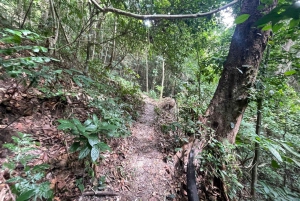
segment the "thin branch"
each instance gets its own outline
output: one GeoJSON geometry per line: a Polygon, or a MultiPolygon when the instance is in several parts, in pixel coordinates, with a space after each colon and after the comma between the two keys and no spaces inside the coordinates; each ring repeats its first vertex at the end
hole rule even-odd
{"type": "Polygon", "coordinates": [[[31,1],[26,13],[20,28],[23,28],[24,25],[28,15],[31,9],[33,2],[33,0],[31,1]]]}
{"type": "Polygon", "coordinates": [[[69,43],[70,43],[65,31],[65,30],[62,23],[61,22],[60,18],[57,11],[56,7],[54,7],[55,14],[57,18],[57,19],[59,22],[60,27],[61,27],[65,38],[68,44],[69,43]]]}
{"type": "Polygon", "coordinates": [[[165,19],[178,19],[193,18],[197,18],[207,16],[225,9],[233,5],[239,1],[240,0],[235,0],[230,3],[227,4],[216,9],[212,10],[208,12],[192,14],[180,14],[170,15],[162,14],[146,15],[142,15],[124,11],[124,10],[119,9],[111,7],[102,7],[94,0],[90,0],[100,11],[105,13],[110,12],[125,16],[132,17],[137,19],[146,20],[165,19]]]}
{"type": "Polygon", "coordinates": [[[82,28],[80,32],[73,41],[63,46],[56,49],[56,51],[58,51],[62,49],[71,45],[77,41],[80,37],[86,30],[87,29],[89,28],[92,23],[94,23],[94,20],[91,19],[95,16],[91,16],[88,20],[86,24],[87,24],[86,26],[82,28]]]}

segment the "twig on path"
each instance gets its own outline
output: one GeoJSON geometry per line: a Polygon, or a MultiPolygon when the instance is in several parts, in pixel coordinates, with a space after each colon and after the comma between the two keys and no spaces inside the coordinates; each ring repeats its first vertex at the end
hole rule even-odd
{"type": "Polygon", "coordinates": [[[86,196],[117,196],[120,195],[114,192],[100,191],[88,191],[86,192],[85,192],[81,195],[86,196]]]}

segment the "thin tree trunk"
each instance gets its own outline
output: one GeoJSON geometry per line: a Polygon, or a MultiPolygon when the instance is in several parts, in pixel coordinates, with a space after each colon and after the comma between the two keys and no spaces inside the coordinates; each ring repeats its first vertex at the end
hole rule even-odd
{"type": "Polygon", "coordinates": [[[201,90],[201,67],[199,53],[199,48],[196,49],[198,49],[197,52],[197,61],[199,72],[198,77],[197,75],[198,87],[199,99],[199,103],[200,103],[202,99],[201,90]]]}
{"type": "Polygon", "coordinates": [[[160,99],[162,99],[163,95],[164,88],[164,84],[165,74],[164,76],[165,72],[165,62],[163,57],[162,63],[163,61],[162,66],[162,77],[161,88],[160,95],[160,99]]]}
{"type": "Polygon", "coordinates": [[[150,49],[150,42],[149,33],[149,29],[146,31],[148,31],[147,36],[147,40],[146,40],[148,43],[148,47],[146,49],[146,91],[148,94],[149,90],[149,73],[148,58],[148,53],[150,49]]]}
{"type": "Polygon", "coordinates": [[[60,20],[60,18],[58,14],[57,10],[54,6],[54,10],[58,24],[58,26],[60,26],[62,30],[64,36],[67,43],[68,45],[70,43],[64,28],[60,20]]]}
{"type": "MultiPolygon", "coordinates": [[[[23,4],[22,0],[18,0],[17,7],[14,11],[14,14],[13,12],[10,18],[11,20],[11,26],[13,26],[13,21],[14,23],[13,17],[16,16],[17,16],[18,22],[18,26],[21,27],[21,19],[23,8],[22,4],[23,4]]],[[[24,1],[24,6],[25,8],[26,4],[24,1]]]]}
{"type": "MultiPolygon", "coordinates": [[[[56,48],[55,47],[55,46],[59,36],[59,29],[60,25],[59,22],[56,17],[54,5],[53,0],[49,0],[51,8],[51,11],[55,27],[54,28],[55,34],[54,39],[50,38],[49,40],[49,44],[50,48],[56,48]]],[[[56,52],[52,49],[50,49],[50,52],[49,50],[50,55],[54,54],[56,52]]]]}
{"type": "Polygon", "coordinates": [[[20,27],[22,29],[23,28],[28,15],[29,15],[29,13],[31,9],[33,2],[33,0],[31,0],[31,1],[26,13],[22,23],[20,27]]]}
{"type": "MultiPolygon", "coordinates": [[[[84,72],[85,75],[88,76],[89,68],[89,63],[92,52],[91,46],[92,48],[92,41],[91,43],[92,37],[92,30],[93,24],[91,23],[89,27],[88,35],[87,39],[87,43],[86,58],[84,72]]],[[[89,10],[91,16],[92,14],[92,9],[90,3],[89,5],[89,10]]]]}
{"type": "Polygon", "coordinates": [[[112,65],[112,64],[114,60],[115,55],[115,51],[116,47],[115,48],[116,44],[116,38],[115,38],[117,30],[117,22],[116,17],[114,23],[113,39],[113,44],[111,52],[110,62],[109,63],[108,68],[113,66],[112,65]]]}
{"type": "MultiPolygon", "coordinates": [[[[287,173],[288,175],[287,166],[287,162],[285,162],[284,165],[284,176],[283,174],[284,179],[283,182],[283,186],[286,187],[287,185],[287,173]]],[[[288,122],[287,118],[286,116],[285,125],[283,139],[285,142],[285,138],[287,131],[287,120],[288,122]]]]}
{"type": "Polygon", "coordinates": [[[146,49],[146,76],[145,74],[146,80],[146,91],[148,94],[149,90],[149,82],[148,75],[149,77],[148,73],[149,75],[148,70],[149,70],[148,67],[148,49],[146,49]]]}
{"type": "MultiPolygon", "coordinates": [[[[253,200],[255,200],[255,196],[256,192],[255,188],[257,184],[257,173],[260,150],[260,146],[259,143],[255,142],[255,149],[254,158],[252,162],[252,173],[251,190],[251,195],[253,200]]],[[[262,115],[261,110],[262,112],[262,106],[263,100],[262,98],[258,98],[257,101],[257,115],[256,130],[256,134],[259,135],[260,135],[261,131],[261,127],[262,115]]]]}
{"type": "Polygon", "coordinates": [[[43,12],[40,19],[39,18],[39,23],[38,28],[41,30],[50,29],[47,27],[46,29],[46,25],[49,17],[49,10],[52,8],[48,5],[50,4],[45,4],[43,8],[43,12]]]}

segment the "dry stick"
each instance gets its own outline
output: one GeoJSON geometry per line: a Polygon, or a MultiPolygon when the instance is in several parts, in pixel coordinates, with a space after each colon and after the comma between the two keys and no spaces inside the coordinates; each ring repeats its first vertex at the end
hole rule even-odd
{"type": "Polygon", "coordinates": [[[24,25],[28,15],[33,3],[33,0],[31,0],[29,7],[26,13],[22,23],[20,27],[21,28],[23,28],[24,25]]]}
{"type": "Polygon", "coordinates": [[[96,191],[89,191],[87,192],[83,192],[82,195],[85,196],[117,196],[120,195],[114,192],[96,191]]]}

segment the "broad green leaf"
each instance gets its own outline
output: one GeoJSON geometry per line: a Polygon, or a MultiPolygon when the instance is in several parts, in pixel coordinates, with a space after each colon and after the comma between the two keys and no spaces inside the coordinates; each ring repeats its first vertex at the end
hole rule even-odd
{"type": "Polygon", "coordinates": [[[276,32],[283,27],[284,24],[282,23],[279,23],[275,24],[272,28],[273,32],[276,32]]]}
{"type": "Polygon", "coordinates": [[[44,57],[44,62],[46,63],[52,61],[50,60],[54,60],[52,58],[44,57]]]}
{"type": "Polygon", "coordinates": [[[98,115],[93,114],[93,120],[94,124],[98,126],[99,124],[99,120],[97,116],[98,115]]]}
{"type": "Polygon", "coordinates": [[[39,52],[40,50],[39,46],[33,46],[32,50],[34,51],[32,52],[39,52]]]}
{"type": "Polygon", "coordinates": [[[66,69],[63,70],[70,75],[72,75],[74,73],[70,70],[66,69]]]}
{"type": "Polygon", "coordinates": [[[117,129],[118,127],[114,125],[110,124],[105,124],[107,125],[102,125],[99,129],[101,130],[112,131],[117,129]]]}
{"type": "Polygon", "coordinates": [[[21,42],[22,41],[20,36],[16,35],[12,36],[11,36],[0,39],[1,42],[8,43],[13,43],[20,44],[21,42]]]}
{"type": "Polygon", "coordinates": [[[272,160],[271,162],[271,166],[275,169],[281,168],[280,167],[280,166],[277,162],[276,160],[272,160]]]}
{"type": "Polygon", "coordinates": [[[10,55],[15,52],[17,51],[11,48],[7,48],[9,49],[0,49],[0,54],[10,55]]]}
{"type": "Polygon", "coordinates": [[[48,52],[48,49],[44,47],[40,47],[40,50],[43,52],[48,52]]]}
{"type": "Polygon", "coordinates": [[[62,72],[62,70],[55,70],[54,72],[57,74],[61,74],[62,72]]]}
{"type": "Polygon", "coordinates": [[[106,150],[111,151],[110,147],[105,143],[103,142],[99,142],[96,146],[98,147],[101,152],[108,151],[106,150]]]}
{"type": "Polygon", "coordinates": [[[292,19],[289,24],[289,28],[293,28],[299,24],[299,19],[292,19]]]}
{"type": "Polygon", "coordinates": [[[285,19],[284,11],[283,13],[282,10],[285,10],[290,6],[286,5],[281,5],[283,6],[279,6],[274,9],[269,13],[266,15],[265,15],[254,24],[258,26],[264,25],[270,22],[272,22],[272,25],[274,25],[280,21],[281,20],[285,19]]]}
{"type": "Polygon", "coordinates": [[[294,159],[290,159],[293,160],[294,163],[299,167],[300,167],[300,162],[294,159]]]}
{"type": "Polygon", "coordinates": [[[14,170],[16,166],[14,162],[10,162],[6,163],[3,163],[3,168],[8,168],[10,170],[14,170]]]}
{"type": "Polygon", "coordinates": [[[17,201],[22,201],[29,200],[33,195],[34,197],[35,191],[35,189],[31,189],[33,190],[29,190],[22,193],[20,195],[16,200],[17,201]]]}
{"type": "Polygon", "coordinates": [[[73,121],[76,127],[77,127],[81,134],[85,133],[85,126],[83,126],[79,120],[75,118],[74,117],[73,121]]]}
{"type": "Polygon", "coordinates": [[[44,61],[43,57],[31,57],[32,60],[38,63],[44,63],[44,61]]]}
{"type": "Polygon", "coordinates": [[[91,150],[91,157],[93,162],[97,160],[99,157],[100,151],[98,147],[97,146],[93,146],[91,150]]]}
{"type": "Polygon", "coordinates": [[[289,70],[291,71],[286,71],[284,74],[284,75],[289,76],[294,74],[298,71],[294,70],[289,70]]]}
{"type": "Polygon", "coordinates": [[[265,183],[261,182],[259,183],[263,186],[265,193],[269,193],[269,189],[267,185],[265,183]]]}
{"type": "Polygon", "coordinates": [[[22,34],[26,36],[32,33],[31,31],[27,30],[21,30],[22,33],[24,33],[22,34]]]}
{"type": "Polygon", "coordinates": [[[59,130],[73,129],[74,131],[76,128],[74,124],[68,120],[65,120],[61,119],[57,121],[61,124],[57,127],[59,130]]]}
{"type": "Polygon", "coordinates": [[[239,16],[235,19],[235,23],[237,24],[240,24],[246,21],[250,16],[249,14],[243,14],[239,16]]]}
{"type": "Polygon", "coordinates": [[[37,171],[42,171],[46,170],[50,168],[50,165],[48,164],[42,164],[38,165],[35,165],[32,169],[32,170],[37,171]]]}
{"type": "Polygon", "coordinates": [[[5,29],[5,31],[14,35],[16,35],[20,37],[22,36],[22,32],[20,31],[9,29],[5,29]]]}
{"type": "Polygon", "coordinates": [[[283,162],[282,158],[277,150],[276,150],[271,146],[267,146],[268,149],[272,154],[279,162],[283,162]]]}
{"type": "Polygon", "coordinates": [[[97,134],[92,135],[88,136],[88,141],[91,146],[93,146],[99,142],[99,138],[98,138],[97,134]]]}
{"type": "Polygon", "coordinates": [[[80,151],[79,156],[78,158],[81,159],[85,158],[90,152],[90,149],[87,145],[85,148],[80,151]]]}
{"type": "Polygon", "coordinates": [[[270,29],[272,29],[272,25],[270,24],[265,25],[262,29],[262,31],[272,30],[270,29]]]}
{"type": "Polygon", "coordinates": [[[83,86],[79,79],[77,77],[73,77],[73,80],[76,84],[77,85],[80,87],[82,87],[83,86]]]}
{"type": "Polygon", "coordinates": [[[300,158],[300,154],[294,151],[291,147],[284,143],[281,143],[282,146],[291,153],[295,156],[296,156],[300,158]]]}
{"type": "Polygon", "coordinates": [[[91,124],[92,122],[92,120],[91,119],[87,119],[84,123],[85,126],[87,126],[91,124]]]}
{"type": "Polygon", "coordinates": [[[78,151],[80,147],[80,142],[75,142],[70,146],[69,150],[71,153],[74,152],[78,151]]]}
{"type": "Polygon", "coordinates": [[[92,124],[90,124],[90,125],[86,127],[86,131],[92,132],[96,131],[98,127],[96,125],[92,124]]]}

